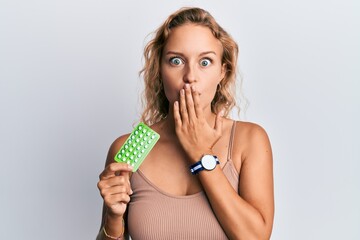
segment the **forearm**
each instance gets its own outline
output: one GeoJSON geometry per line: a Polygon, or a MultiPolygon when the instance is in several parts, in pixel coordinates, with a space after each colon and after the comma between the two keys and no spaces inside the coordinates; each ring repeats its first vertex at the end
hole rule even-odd
{"type": "Polygon", "coordinates": [[[272,227],[272,223],[266,222],[260,212],[247,202],[240,196],[236,192],[232,187],[223,173],[221,169],[218,167],[212,171],[203,171],[199,174],[199,178],[217,218],[222,226],[225,232],[230,239],[244,239],[248,240],[255,239],[269,239],[270,237],[272,227]]]}

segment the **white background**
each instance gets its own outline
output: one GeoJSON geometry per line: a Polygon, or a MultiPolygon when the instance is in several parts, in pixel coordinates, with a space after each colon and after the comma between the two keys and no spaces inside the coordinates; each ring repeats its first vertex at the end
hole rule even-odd
{"type": "Polygon", "coordinates": [[[267,130],[273,146],[276,202],[276,212],[272,240],[335,239],[360,239],[360,163],[359,137],[360,107],[360,47],[360,3],[354,0],[240,1],[175,1],[65,0],[1,0],[0,7],[0,239],[94,239],[99,227],[102,202],[96,186],[109,146],[116,137],[130,131],[139,116],[142,85],[138,72],[142,65],[142,50],[148,39],[147,35],[158,27],[170,13],[183,6],[200,6],[209,11],[236,40],[241,48],[239,64],[243,77],[243,91],[250,103],[246,115],[242,114],[241,120],[257,122],[267,130]]]}

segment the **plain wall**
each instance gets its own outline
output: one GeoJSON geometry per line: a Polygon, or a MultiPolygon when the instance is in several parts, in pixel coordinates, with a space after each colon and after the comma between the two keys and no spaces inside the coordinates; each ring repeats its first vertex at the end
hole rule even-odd
{"type": "Polygon", "coordinates": [[[99,228],[102,202],[96,185],[110,144],[118,136],[131,131],[132,124],[139,119],[142,84],[138,74],[142,64],[142,51],[150,33],[158,27],[170,13],[183,6],[198,6],[207,9],[240,45],[239,65],[243,78],[243,91],[250,103],[248,110],[240,119],[259,123],[267,130],[273,146],[276,211],[272,239],[288,240],[321,239],[360,239],[360,176],[359,124],[360,120],[360,33],[359,2],[348,0],[328,1],[322,0],[282,1],[167,1],[61,0],[46,1],[0,0],[0,141],[0,239],[94,239],[99,228]]]}

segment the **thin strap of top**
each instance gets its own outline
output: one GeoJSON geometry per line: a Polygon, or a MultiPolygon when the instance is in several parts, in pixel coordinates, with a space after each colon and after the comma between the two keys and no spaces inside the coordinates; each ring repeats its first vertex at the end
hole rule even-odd
{"type": "Polygon", "coordinates": [[[228,161],[232,159],[231,157],[232,157],[231,155],[233,147],[233,143],[235,132],[236,125],[236,121],[233,121],[233,125],[232,126],[230,138],[229,142],[228,153],[227,159],[228,161]]]}

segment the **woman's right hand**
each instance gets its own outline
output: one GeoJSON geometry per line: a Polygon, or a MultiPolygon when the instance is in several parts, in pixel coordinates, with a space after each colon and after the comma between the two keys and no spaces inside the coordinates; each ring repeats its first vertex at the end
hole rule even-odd
{"type": "Polygon", "coordinates": [[[118,163],[114,162],[106,166],[106,167],[99,177],[100,179],[97,185],[99,189],[101,195],[107,208],[107,214],[113,217],[122,217],[126,210],[128,204],[130,200],[130,195],[133,193],[131,189],[130,182],[130,174],[133,168],[129,165],[124,163],[118,163]]]}

